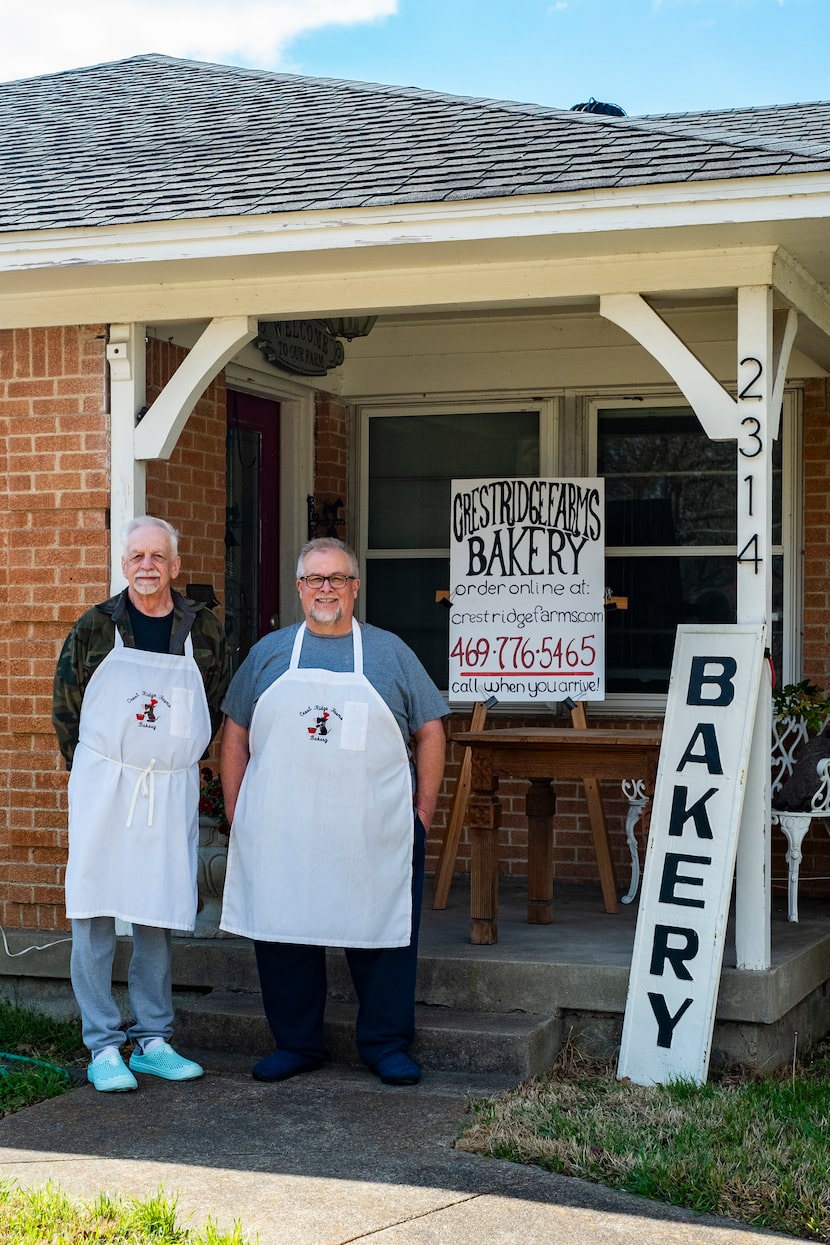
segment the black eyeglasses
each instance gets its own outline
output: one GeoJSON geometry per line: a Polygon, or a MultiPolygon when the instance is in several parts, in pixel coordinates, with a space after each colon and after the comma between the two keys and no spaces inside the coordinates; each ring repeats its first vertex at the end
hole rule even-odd
{"type": "Polygon", "coordinates": [[[300,580],[305,583],[308,588],[315,590],[322,587],[327,581],[332,589],[339,590],[345,587],[348,581],[358,578],[353,575],[347,575],[340,573],[335,573],[330,575],[312,574],[298,577],[300,580]]]}

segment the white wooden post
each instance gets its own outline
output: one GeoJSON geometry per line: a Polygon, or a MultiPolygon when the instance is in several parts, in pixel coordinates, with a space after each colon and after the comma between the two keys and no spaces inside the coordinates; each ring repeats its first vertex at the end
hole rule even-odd
{"type": "Polygon", "coordinates": [[[121,533],[125,524],[134,517],[145,512],[146,500],[146,468],[144,462],[136,460],[134,439],[137,415],[146,402],[145,326],[141,324],[111,324],[107,352],[110,374],[110,592],[118,592],[126,585],[121,570],[121,533]]]}
{"type": "MultiPolygon", "coordinates": [[[[737,467],[737,623],[766,623],[769,645],[772,610],[772,442],[779,415],[770,408],[775,388],[772,289],[768,286],[752,286],[738,290],[738,337],[737,399],[738,414],[737,467]]],[[[736,864],[736,963],[743,969],[767,969],[771,961],[771,886],[770,769],[771,735],[770,680],[765,676],[758,700],[736,864]]]]}
{"type": "MultiPolygon", "coordinates": [[[[734,400],[639,294],[604,295],[600,301],[600,313],[624,329],[664,366],[689,401],[709,438],[737,440],[737,622],[771,625],[772,568],[771,564],[772,442],[777,435],[786,371],[797,325],[796,312],[785,313],[780,340],[774,332],[772,287],[765,285],[738,289],[738,342],[737,395],[734,400]]],[[[765,969],[771,962],[770,929],[771,897],[770,858],[770,766],[771,710],[768,679],[759,696],[736,865],[736,963],[740,969],[765,969]]]]}

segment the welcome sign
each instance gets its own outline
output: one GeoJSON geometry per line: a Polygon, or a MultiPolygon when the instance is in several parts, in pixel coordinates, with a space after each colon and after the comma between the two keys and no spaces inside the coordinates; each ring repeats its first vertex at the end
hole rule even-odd
{"type": "Polygon", "coordinates": [[[681,1078],[703,1084],[707,1074],[750,748],[764,656],[765,628],[758,626],[678,626],[660,756],[617,1076],[647,1086],[681,1078]]]}
{"type": "Polygon", "coordinates": [[[496,696],[499,701],[602,700],[605,694],[604,480],[597,478],[557,479],[499,479],[453,480],[451,512],[449,693],[454,702],[475,702],[496,696]]]}

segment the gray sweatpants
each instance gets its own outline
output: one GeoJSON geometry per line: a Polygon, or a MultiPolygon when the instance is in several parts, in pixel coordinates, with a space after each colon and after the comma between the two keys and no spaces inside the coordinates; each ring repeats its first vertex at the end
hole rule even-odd
{"type": "Polygon", "coordinates": [[[107,1046],[121,1046],[127,1038],[136,1043],[153,1036],[169,1040],[173,1026],[172,981],[172,943],[170,929],[133,925],[133,949],[128,974],[128,988],[134,1023],[125,1031],[112,991],[112,970],[116,941],[114,917],[100,916],[86,919],[72,919],[71,982],[81,1014],[83,1039],[93,1056],[107,1046]]]}

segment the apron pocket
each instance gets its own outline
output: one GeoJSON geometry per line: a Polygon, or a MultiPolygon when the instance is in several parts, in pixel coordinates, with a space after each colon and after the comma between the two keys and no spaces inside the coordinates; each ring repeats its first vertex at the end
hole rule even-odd
{"type": "Polygon", "coordinates": [[[347,702],[344,707],[343,720],[341,731],[341,749],[355,751],[365,751],[367,734],[369,706],[367,702],[347,702]]]}
{"type": "Polygon", "coordinates": [[[170,734],[178,738],[191,738],[192,728],[194,693],[192,689],[181,687],[173,687],[171,698],[171,711],[170,734]]]}

